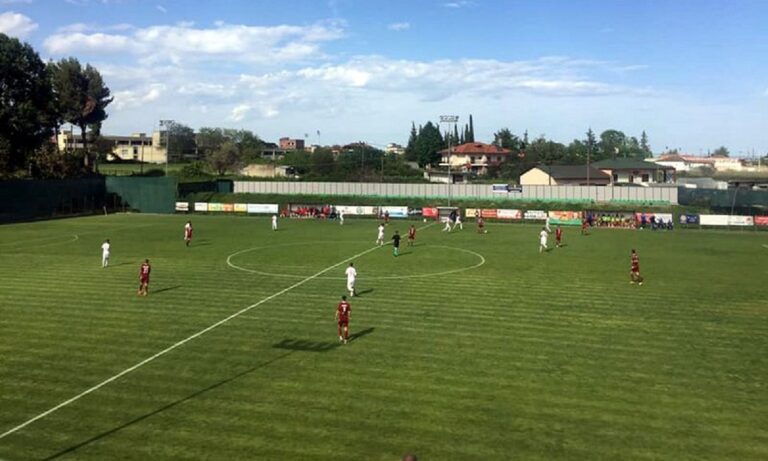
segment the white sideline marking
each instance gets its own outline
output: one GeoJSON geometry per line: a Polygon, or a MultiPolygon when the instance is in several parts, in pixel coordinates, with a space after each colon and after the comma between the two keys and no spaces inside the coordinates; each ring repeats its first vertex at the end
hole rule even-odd
{"type": "Polygon", "coordinates": [[[249,311],[254,308],[310,281],[335,268],[356,258],[358,258],[381,247],[378,245],[369,249],[343,260],[320,271],[245,308],[172,345],[161,351],[90,388],[73,397],[26,421],[8,430],[0,435],[0,440],[70,404],[108,384],[133,371],[141,367],[194,339],[249,311]]]}

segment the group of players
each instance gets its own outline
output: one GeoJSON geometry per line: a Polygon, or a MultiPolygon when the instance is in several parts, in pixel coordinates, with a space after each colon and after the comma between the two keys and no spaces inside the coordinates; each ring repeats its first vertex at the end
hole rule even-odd
{"type": "MultiPolygon", "coordinates": [[[[349,326],[351,306],[344,294],[336,308],[335,316],[338,327],[339,341],[344,344],[348,344],[349,336],[349,326]]],[[[151,270],[149,259],[145,259],[139,270],[139,286],[137,294],[141,296],[148,296],[151,270]]],[[[640,273],[639,257],[635,249],[631,249],[630,283],[642,285],[644,280],[640,273]]],[[[443,231],[451,232],[457,228],[464,230],[460,215],[454,210],[445,220],[443,231]]],[[[350,263],[345,272],[347,279],[347,288],[350,297],[356,296],[355,285],[357,274],[354,263],[350,263]]],[[[551,230],[548,217],[540,233],[539,252],[548,251],[547,241],[551,230]]],[[[383,247],[385,240],[385,226],[389,221],[388,214],[383,216],[383,222],[378,225],[376,244],[383,247]]],[[[108,267],[111,249],[111,241],[107,238],[102,244],[102,268],[108,267]]],[[[184,238],[185,246],[189,247],[193,237],[193,229],[191,221],[186,221],[184,228],[184,238]]],[[[401,237],[397,229],[391,237],[393,256],[398,257],[401,237]]],[[[414,246],[417,230],[413,224],[409,227],[407,236],[408,246],[414,246]]],[[[563,232],[559,224],[555,230],[555,244],[557,248],[561,248],[563,232]]],[[[476,214],[476,221],[478,232],[482,234],[486,233],[484,219],[476,214]]],[[[583,220],[581,231],[582,235],[586,235],[588,231],[587,221],[583,220]]],[[[273,216],[271,222],[273,231],[277,230],[277,216],[273,216]]],[[[343,225],[343,219],[339,223],[343,225]]]]}

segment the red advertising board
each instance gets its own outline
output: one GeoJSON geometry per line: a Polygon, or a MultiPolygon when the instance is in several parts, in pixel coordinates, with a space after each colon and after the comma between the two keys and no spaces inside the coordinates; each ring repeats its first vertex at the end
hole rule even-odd
{"type": "Polygon", "coordinates": [[[434,207],[425,207],[423,208],[422,209],[422,213],[423,217],[428,218],[437,218],[438,216],[438,209],[434,207]]]}
{"type": "Polygon", "coordinates": [[[768,216],[756,216],[755,215],[754,220],[755,225],[764,226],[768,226],[768,216]]]}
{"type": "Polygon", "coordinates": [[[481,212],[481,217],[486,218],[493,218],[493,219],[497,218],[497,210],[495,209],[482,209],[481,212]]]}

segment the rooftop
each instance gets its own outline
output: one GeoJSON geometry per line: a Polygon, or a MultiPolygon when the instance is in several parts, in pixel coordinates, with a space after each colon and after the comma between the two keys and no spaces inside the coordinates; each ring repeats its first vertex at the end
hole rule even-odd
{"type": "MultiPolygon", "coordinates": [[[[567,179],[586,179],[588,169],[586,165],[553,165],[549,166],[542,166],[534,167],[549,174],[554,179],[564,180],[567,179]]],[[[592,179],[610,179],[609,175],[599,170],[589,166],[589,177],[592,179]]]]}
{"type": "Polygon", "coordinates": [[[594,168],[613,170],[674,170],[673,167],[656,164],[655,163],[642,160],[626,158],[619,158],[615,159],[608,159],[595,162],[591,164],[594,168]]]}
{"type": "MultiPolygon", "coordinates": [[[[450,148],[451,154],[468,155],[506,155],[510,154],[510,150],[495,145],[476,142],[471,143],[467,143],[450,148]]],[[[447,154],[449,153],[448,149],[444,149],[439,152],[441,154],[447,154]]]]}

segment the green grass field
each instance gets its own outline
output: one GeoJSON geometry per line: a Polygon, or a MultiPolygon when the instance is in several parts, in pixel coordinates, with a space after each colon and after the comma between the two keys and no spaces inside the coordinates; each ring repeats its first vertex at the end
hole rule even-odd
{"type": "MultiPolygon", "coordinates": [[[[376,222],[348,220],[344,227],[332,222],[284,221],[275,233],[265,218],[193,217],[195,241],[189,249],[182,244],[183,216],[118,215],[0,226],[0,433],[5,433],[71,398],[70,403],[0,439],[0,459],[157,460],[161,459],[398,460],[406,452],[416,452],[421,460],[562,459],[768,459],[768,234],[751,232],[598,230],[582,238],[575,229],[565,229],[565,247],[539,255],[536,225],[490,225],[488,235],[477,235],[470,223],[463,232],[446,234],[436,224],[419,232],[417,246],[394,259],[389,247],[374,249],[376,222]],[[338,345],[333,311],[345,287],[344,260],[355,256],[360,296],[352,299],[351,343],[338,345]],[[250,310],[80,397],[72,398],[249,306],[250,310]],[[154,264],[149,298],[136,297],[138,266],[145,257],[154,264]],[[629,250],[637,247],[646,285],[628,284],[629,250]],[[113,241],[111,268],[100,268],[100,244],[105,237],[113,241]]],[[[397,221],[387,229],[405,231],[407,224],[397,221]]]]}

